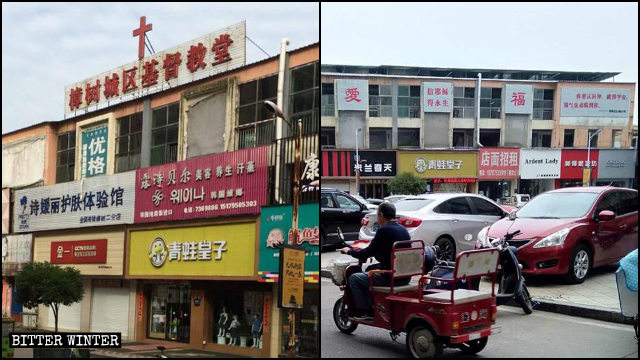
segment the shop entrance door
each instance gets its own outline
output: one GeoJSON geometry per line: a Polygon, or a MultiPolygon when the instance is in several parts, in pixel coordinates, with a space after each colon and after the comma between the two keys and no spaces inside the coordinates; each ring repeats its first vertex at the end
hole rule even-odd
{"type": "Polygon", "coordinates": [[[158,339],[182,342],[189,342],[190,320],[190,285],[175,285],[151,285],[150,307],[148,337],[158,339]]]}

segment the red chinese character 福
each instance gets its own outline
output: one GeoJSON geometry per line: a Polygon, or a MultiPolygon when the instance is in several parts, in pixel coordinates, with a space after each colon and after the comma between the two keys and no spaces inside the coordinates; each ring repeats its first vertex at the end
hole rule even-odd
{"type": "Polygon", "coordinates": [[[181,63],[181,52],[177,52],[174,54],[167,54],[163,62],[165,73],[165,81],[167,81],[171,78],[178,78],[178,67],[181,63]]]}
{"type": "Polygon", "coordinates": [[[99,94],[100,87],[100,83],[99,79],[97,80],[96,81],[96,85],[92,86],[88,83],[87,82],[86,87],[85,100],[87,105],[88,105],[95,101],[97,104],[100,100],[100,92],[99,94]]]}
{"type": "Polygon", "coordinates": [[[524,92],[519,92],[515,93],[514,91],[512,98],[510,102],[512,102],[514,106],[524,106],[525,104],[524,92]]]}
{"type": "Polygon", "coordinates": [[[137,86],[135,82],[135,75],[137,68],[138,67],[133,67],[132,69],[128,70],[123,70],[123,77],[124,81],[123,86],[123,93],[127,93],[126,92],[137,88],[137,86]]]}
{"type": "Polygon", "coordinates": [[[361,102],[362,100],[357,98],[357,97],[359,94],[359,92],[357,88],[350,88],[345,90],[345,101],[348,102],[354,101],[361,102]]]}
{"type": "Polygon", "coordinates": [[[216,65],[222,63],[227,62],[232,60],[230,56],[228,46],[233,43],[233,42],[228,34],[223,34],[218,38],[216,39],[212,49],[215,53],[214,59],[217,60],[211,65],[216,65]]]}
{"type": "Polygon", "coordinates": [[[76,89],[71,89],[70,92],[70,103],[69,101],[70,110],[72,110],[75,108],[79,108],[82,103],[82,88],[78,87],[74,88],[76,89]]]}
{"type": "Polygon", "coordinates": [[[158,72],[155,67],[159,62],[154,59],[153,60],[145,62],[144,69],[145,73],[142,77],[142,87],[146,87],[157,84],[158,72]]]}
{"type": "Polygon", "coordinates": [[[204,58],[206,53],[206,49],[202,43],[198,43],[198,46],[190,46],[190,49],[188,53],[188,60],[187,67],[192,73],[200,68],[205,68],[206,64],[204,61],[204,58]]]}
{"type": "Polygon", "coordinates": [[[118,96],[119,94],[119,78],[118,74],[114,73],[113,73],[111,78],[110,79],[107,75],[105,78],[105,87],[104,92],[103,92],[106,98],[109,98],[113,96],[118,96]]]}

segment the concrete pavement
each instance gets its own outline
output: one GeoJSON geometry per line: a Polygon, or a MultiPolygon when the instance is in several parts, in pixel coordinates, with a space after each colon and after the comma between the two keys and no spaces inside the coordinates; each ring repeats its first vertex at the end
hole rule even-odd
{"type": "MultiPolygon", "coordinates": [[[[555,312],[568,315],[586,317],[606,321],[631,324],[630,320],[621,315],[616,283],[614,274],[618,267],[617,263],[594,269],[587,279],[581,284],[571,285],[566,283],[561,276],[544,276],[526,277],[526,283],[533,300],[538,302],[535,310],[555,312]]],[[[330,264],[334,260],[340,258],[349,259],[353,258],[333,250],[321,253],[321,276],[331,278],[330,264]]],[[[485,279],[481,283],[481,288],[490,288],[490,281],[485,279]]]]}

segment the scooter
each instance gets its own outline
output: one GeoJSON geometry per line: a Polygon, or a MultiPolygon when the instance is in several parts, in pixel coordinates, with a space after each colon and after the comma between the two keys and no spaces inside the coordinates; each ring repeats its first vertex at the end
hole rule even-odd
{"type": "MultiPolygon", "coordinates": [[[[508,233],[502,238],[495,239],[490,242],[490,246],[499,249],[499,286],[497,296],[497,304],[501,305],[506,303],[513,298],[522,308],[527,315],[533,312],[534,303],[525,284],[525,280],[521,272],[522,266],[517,259],[517,248],[509,245],[508,241],[522,232],[519,229],[511,233],[508,233]]],[[[480,247],[487,247],[486,244],[480,244],[480,247]]]]}

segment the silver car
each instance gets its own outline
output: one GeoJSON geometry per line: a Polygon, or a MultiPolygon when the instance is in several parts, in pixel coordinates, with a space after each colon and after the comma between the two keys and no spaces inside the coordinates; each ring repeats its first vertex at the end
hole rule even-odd
{"type": "MultiPolygon", "coordinates": [[[[493,201],[481,195],[462,193],[434,193],[407,197],[403,200],[395,203],[397,221],[407,229],[413,240],[423,240],[427,246],[438,245],[441,250],[439,258],[453,261],[458,252],[474,249],[476,236],[481,229],[492,224],[509,214],[493,201]]],[[[372,240],[379,226],[377,222],[377,213],[369,213],[362,220],[362,226],[359,233],[359,239],[372,240]]]]}

